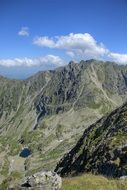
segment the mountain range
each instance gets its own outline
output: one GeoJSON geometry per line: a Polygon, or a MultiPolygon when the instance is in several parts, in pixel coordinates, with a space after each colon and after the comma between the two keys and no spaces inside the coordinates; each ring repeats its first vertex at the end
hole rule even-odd
{"type": "MultiPolygon", "coordinates": [[[[92,162],[93,164],[96,158],[98,163],[104,161],[97,157],[96,153],[101,155],[100,151],[106,148],[106,146],[103,142],[103,137],[115,127],[113,122],[111,129],[108,125],[108,116],[102,117],[123,104],[127,98],[127,66],[121,65],[111,62],[106,62],[95,60],[89,60],[85,61],[81,60],[79,64],[72,61],[67,65],[54,70],[40,72],[33,76],[25,80],[16,80],[8,79],[4,77],[0,76],[0,162],[1,166],[0,171],[0,175],[1,179],[17,172],[21,175],[28,175],[43,168],[48,169],[53,169],[57,166],[56,170],[63,175],[82,172],[80,167],[76,169],[75,164],[79,164],[77,156],[81,157],[80,162],[87,162],[83,156],[82,151],[89,149],[87,164],[83,171],[94,171],[100,173],[101,169],[97,169],[98,165],[93,165],[92,170],[89,166],[92,162]],[[76,158],[72,155],[71,159],[75,160],[74,168],[72,161],[69,161],[71,164],[69,171],[65,166],[65,169],[59,169],[64,162],[68,164],[65,157],[62,162],[58,163],[65,153],[71,149],[76,151],[76,158]],[[20,153],[24,147],[28,147],[32,155],[26,158],[19,157],[20,153]],[[78,149],[74,147],[77,141],[82,142],[78,149]],[[98,147],[100,149],[93,152],[94,146],[98,147]],[[104,126],[102,122],[106,122],[106,131],[104,126]],[[91,158],[95,153],[95,159],[91,158]],[[88,137],[82,135],[84,132],[88,137]],[[84,141],[88,141],[86,145],[84,141]],[[101,118],[101,120],[96,121],[101,118]]],[[[120,175],[121,173],[117,171],[114,175],[120,175]]]]}

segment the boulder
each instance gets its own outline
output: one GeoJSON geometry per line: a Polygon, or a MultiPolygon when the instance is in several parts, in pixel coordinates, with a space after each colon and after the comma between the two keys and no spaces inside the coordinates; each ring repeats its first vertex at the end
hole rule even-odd
{"type": "Polygon", "coordinates": [[[54,172],[48,171],[42,171],[40,172],[39,172],[25,179],[23,183],[20,185],[8,188],[8,190],[29,190],[27,189],[32,190],[60,190],[60,189],[62,185],[62,180],[60,176],[54,172]]]}
{"type": "Polygon", "coordinates": [[[127,180],[127,176],[122,176],[121,175],[120,180],[127,180]]]}

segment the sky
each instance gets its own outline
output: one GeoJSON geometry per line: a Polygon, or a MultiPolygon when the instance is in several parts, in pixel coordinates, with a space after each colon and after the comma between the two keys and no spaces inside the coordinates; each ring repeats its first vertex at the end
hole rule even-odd
{"type": "Polygon", "coordinates": [[[9,77],[23,79],[28,77],[41,70],[51,69],[68,64],[69,61],[73,60],[77,62],[83,59],[94,59],[114,61],[120,64],[127,64],[127,11],[127,0],[0,0],[0,74],[9,77]]]}

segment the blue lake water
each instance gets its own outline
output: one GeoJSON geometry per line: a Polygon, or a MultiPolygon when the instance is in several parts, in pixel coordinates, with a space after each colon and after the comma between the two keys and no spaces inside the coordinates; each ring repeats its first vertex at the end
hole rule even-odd
{"type": "Polygon", "coordinates": [[[29,148],[24,148],[19,155],[21,157],[25,158],[29,156],[30,154],[31,156],[31,152],[29,148]]]}

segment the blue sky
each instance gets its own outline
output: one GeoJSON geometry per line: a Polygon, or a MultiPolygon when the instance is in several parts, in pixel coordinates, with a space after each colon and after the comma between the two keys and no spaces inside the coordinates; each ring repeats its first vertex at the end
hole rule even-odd
{"type": "Polygon", "coordinates": [[[0,74],[15,78],[25,78],[40,70],[51,69],[68,63],[68,61],[73,60],[78,61],[82,59],[88,59],[92,58],[106,60],[110,60],[125,64],[127,63],[127,36],[126,38],[127,30],[127,0],[0,0],[0,74]]]}

